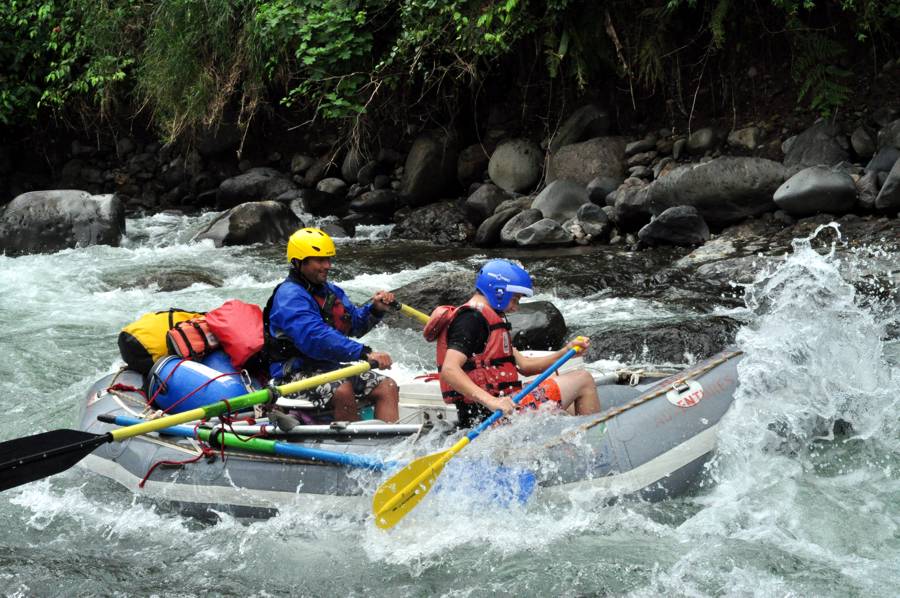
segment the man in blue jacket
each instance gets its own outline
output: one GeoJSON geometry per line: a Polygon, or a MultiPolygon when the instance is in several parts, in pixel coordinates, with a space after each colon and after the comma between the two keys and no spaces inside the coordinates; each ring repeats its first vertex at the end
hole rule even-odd
{"type": "MultiPolygon", "coordinates": [[[[394,300],[393,294],[386,291],[377,291],[370,301],[361,306],[355,306],[341,288],[327,280],[335,247],[331,238],[318,228],[302,228],[290,237],[287,247],[287,257],[290,267],[288,278],[276,287],[264,310],[264,331],[271,377],[280,383],[338,369],[342,363],[367,359],[377,363],[379,369],[389,369],[393,362],[387,353],[374,351],[369,347],[350,338],[363,336],[378,322],[394,300]]],[[[358,401],[374,404],[375,418],[389,422],[396,422],[398,418],[399,388],[392,379],[370,370],[352,378],[323,385],[296,395],[319,406],[333,409],[335,420],[354,421],[359,419],[358,401]]]]}

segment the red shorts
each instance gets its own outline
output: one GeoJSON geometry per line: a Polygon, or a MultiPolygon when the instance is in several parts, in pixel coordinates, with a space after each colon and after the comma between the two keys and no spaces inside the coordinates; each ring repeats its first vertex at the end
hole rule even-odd
{"type": "Polygon", "coordinates": [[[518,407],[526,407],[537,408],[542,404],[551,401],[561,403],[561,393],[557,382],[552,378],[548,378],[541,383],[538,387],[533,390],[518,403],[518,407]]]}

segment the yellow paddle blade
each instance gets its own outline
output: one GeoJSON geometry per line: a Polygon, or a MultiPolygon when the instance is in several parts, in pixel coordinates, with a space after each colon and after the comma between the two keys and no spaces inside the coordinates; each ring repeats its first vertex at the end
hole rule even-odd
{"type": "Polygon", "coordinates": [[[419,503],[422,498],[427,494],[446,463],[456,453],[452,449],[418,458],[410,463],[380,486],[373,497],[373,509],[376,525],[383,529],[392,527],[419,503]]]}

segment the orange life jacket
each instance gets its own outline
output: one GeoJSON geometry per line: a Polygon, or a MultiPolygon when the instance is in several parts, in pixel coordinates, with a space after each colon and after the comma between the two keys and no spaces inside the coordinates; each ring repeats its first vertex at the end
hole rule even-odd
{"type": "MultiPolygon", "coordinates": [[[[489,328],[489,335],[483,352],[469,357],[463,366],[463,370],[473,382],[494,396],[503,396],[513,394],[522,388],[515,362],[509,324],[505,317],[501,316],[489,306],[475,301],[471,301],[459,307],[441,306],[435,309],[426,328],[426,338],[437,340],[437,367],[441,371],[447,352],[447,336],[450,324],[461,311],[466,309],[477,310],[485,317],[489,328]]],[[[470,397],[464,396],[441,380],[440,386],[445,403],[460,401],[469,403],[474,402],[470,397]]]]}

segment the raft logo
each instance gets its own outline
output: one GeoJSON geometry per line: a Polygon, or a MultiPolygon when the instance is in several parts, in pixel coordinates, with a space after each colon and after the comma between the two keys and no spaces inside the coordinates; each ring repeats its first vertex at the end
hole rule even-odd
{"type": "Polygon", "coordinates": [[[703,387],[696,381],[690,380],[677,383],[667,392],[666,397],[669,402],[677,407],[688,408],[698,404],[704,397],[703,387]]]}

